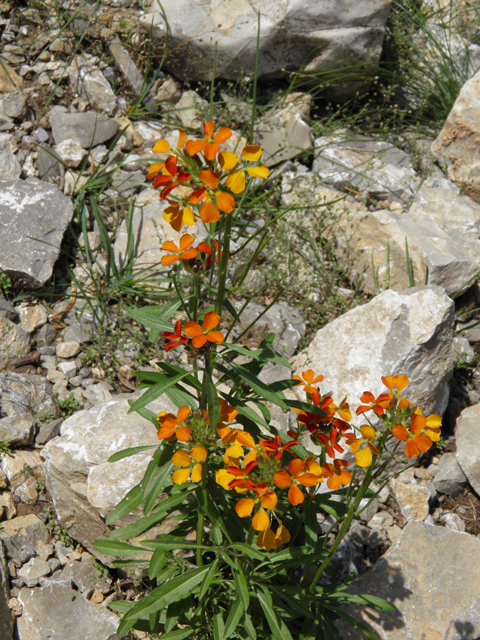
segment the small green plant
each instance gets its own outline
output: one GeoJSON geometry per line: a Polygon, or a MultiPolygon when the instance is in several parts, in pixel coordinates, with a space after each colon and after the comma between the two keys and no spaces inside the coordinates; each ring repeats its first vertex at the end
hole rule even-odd
{"type": "Polygon", "coordinates": [[[60,412],[60,417],[64,419],[68,418],[72,415],[77,411],[82,409],[82,405],[75,399],[73,392],[69,396],[61,400],[55,398],[55,402],[59,408],[60,412]]]}
{"type": "Polygon", "coordinates": [[[53,507],[51,505],[47,505],[43,510],[45,521],[45,526],[50,530],[51,534],[57,536],[67,547],[71,547],[73,549],[79,548],[80,545],[74,541],[68,533],[64,525],[58,522],[54,513],[53,507]]]}
{"type": "Polygon", "coordinates": [[[0,288],[7,297],[12,290],[12,281],[10,277],[6,272],[0,270],[0,288]]]}
{"type": "Polygon", "coordinates": [[[46,492],[46,488],[43,476],[39,476],[36,480],[35,484],[34,485],[35,489],[41,493],[45,493],[46,492]]]}
{"type": "Polygon", "coordinates": [[[0,456],[3,454],[11,454],[11,443],[8,441],[0,441],[0,456]]]}
{"type": "Polygon", "coordinates": [[[110,575],[109,574],[109,569],[94,556],[94,566],[97,570],[97,576],[95,577],[99,578],[110,575]]]}
{"type": "Polygon", "coordinates": [[[39,419],[39,422],[50,423],[54,420],[56,416],[55,412],[51,409],[45,411],[39,419]]]}

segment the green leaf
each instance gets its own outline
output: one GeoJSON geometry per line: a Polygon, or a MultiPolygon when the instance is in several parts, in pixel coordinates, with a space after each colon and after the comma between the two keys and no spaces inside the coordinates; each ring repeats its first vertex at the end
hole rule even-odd
{"type": "Polygon", "coordinates": [[[250,598],[247,581],[238,561],[237,560],[237,565],[236,570],[234,573],[234,579],[236,591],[242,604],[244,611],[248,611],[249,606],[250,602],[250,598]]]}
{"type": "MultiPolygon", "coordinates": [[[[301,614],[302,617],[308,618],[312,618],[314,617],[312,613],[308,607],[300,600],[286,592],[282,589],[278,589],[272,586],[271,588],[273,593],[287,604],[290,610],[294,610],[301,614]]],[[[311,599],[313,602],[314,594],[311,594],[311,599]]]]}
{"type": "Polygon", "coordinates": [[[215,577],[216,572],[218,564],[218,556],[210,566],[210,568],[208,572],[205,576],[203,581],[201,585],[200,591],[198,596],[198,600],[201,601],[206,594],[215,577]]]}
{"type": "Polygon", "coordinates": [[[123,560],[118,560],[112,561],[112,565],[116,568],[123,569],[123,568],[136,567],[138,568],[139,566],[148,565],[149,563],[148,559],[143,560],[141,559],[125,559],[123,560]]]}
{"type": "Polygon", "coordinates": [[[282,392],[272,392],[269,386],[265,384],[243,367],[232,362],[228,363],[236,373],[260,396],[266,400],[285,410],[289,409],[282,392]]]}
{"type": "Polygon", "coordinates": [[[159,447],[157,445],[145,445],[127,449],[125,449],[116,453],[109,457],[108,462],[112,463],[125,458],[130,457],[145,450],[159,447]]]}
{"type": "MultiPolygon", "coordinates": [[[[245,401],[239,399],[226,393],[221,393],[222,397],[230,403],[238,412],[240,414],[244,416],[255,424],[260,424],[270,430],[270,425],[257,413],[253,409],[247,405],[245,401]]],[[[259,403],[255,403],[258,405],[259,403]]]]}
{"type": "Polygon", "coordinates": [[[242,553],[254,559],[261,560],[265,560],[266,554],[261,552],[260,551],[245,543],[235,543],[231,545],[226,549],[233,549],[242,553]]]}
{"type": "Polygon", "coordinates": [[[175,388],[167,390],[166,393],[170,400],[174,403],[176,407],[188,406],[191,410],[198,408],[198,402],[192,394],[180,387],[178,384],[175,388]]]}
{"type": "Polygon", "coordinates": [[[130,413],[144,407],[164,393],[169,389],[173,387],[181,380],[187,376],[190,372],[183,372],[183,373],[166,379],[152,386],[146,391],[135,401],[130,403],[129,413],[130,413]]]}
{"type": "Polygon", "coordinates": [[[174,447],[173,443],[168,443],[163,450],[160,456],[152,461],[154,464],[150,468],[150,464],[142,482],[143,486],[145,500],[144,509],[144,513],[147,514],[155,504],[158,496],[166,487],[172,485],[171,477],[173,466],[171,459],[173,453],[174,447]]]}
{"type": "Polygon", "coordinates": [[[193,634],[195,630],[189,627],[189,628],[178,629],[161,635],[162,640],[183,640],[189,637],[193,634]]]}
{"type": "Polygon", "coordinates": [[[319,631],[319,622],[314,619],[306,618],[303,625],[299,636],[299,640],[317,640],[319,631]]]}
{"type": "Polygon", "coordinates": [[[288,629],[283,621],[278,619],[274,611],[271,596],[267,589],[262,586],[262,591],[257,592],[257,596],[272,633],[273,640],[293,640],[293,639],[288,629]]]}
{"type": "Polygon", "coordinates": [[[208,566],[190,571],[169,581],[165,584],[155,589],[148,595],[139,602],[127,613],[121,622],[119,627],[117,633],[120,636],[130,629],[142,613],[142,617],[159,611],[168,605],[190,594],[194,588],[203,580],[204,576],[210,568],[208,566]]]}
{"type": "Polygon", "coordinates": [[[138,322],[151,329],[149,341],[153,342],[161,331],[172,331],[173,325],[169,320],[169,319],[179,307],[181,303],[180,301],[176,301],[165,306],[145,307],[139,309],[127,309],[126,313],[138,322]]]}
{"type": "MultiPolygon", "coordinates": [[[[170,376],[174,376],[182,373],[184,370],[183,368],[173,364],[165,362],[159,361],[157,364],[170,376]]],[[[202,383],[193,375],[189,371],[189,375],[187,375],[183,381],[186,385],[187,384],[198,391],[201,391],[202,387],[202,383]]]]}
{"type": "Polygon", "coordinates": [[[322,416],[326,416],[326,414],[321,408],[309,403],[304,402],[296,400],[285,400],[285,403],[291,408],[296,408],[303,411],[316,414],[322,416]]]}
{"type": "Polygon", "coordinates": [[[160,538],[156,539],[146,540],[142,540],[142,544],[155,549],[171,550],[184,549],[195,549],[199,548],[206,549],[210,549],[212,548],[205,545],[199,545],[193,542],[186,542],[182,539],[166,535],[160,538]]]}
{"type": "Polygon", "coordinates": [[[149,575],[151,581],[158,577],[169,560],[167,556],[162,549],[156,549],[153,553],[150,561],[149,570],[149,575]]]}
{"type": "Polygon", "coordinates": [[[229,638],[234,632],[243,614],[243,607],[241,601],[237,600],[232,607],[228,616],[225,626],[224,635],[224,639],[229,638]]]}
{"type": "Polygon", "coordinates": [[[317,542],[319,538],[319,534],[318,529],[319,527],[316,515],[316,510],[314,501],[308,499],[305,509],[305,542],[306,546],[312,548],[310,549],[315,549],[317,542]]]}
{"type": "Polygon", "coordinates": [[[212,379],[211,374],[209,369],[204,371],[204,384],[206,385],[207,401],[207,407],[209,416],[209,420],[211,425],[217,425],[219,421],[220,415],[220,406],[217,391],[212,379]]]}
{"type": "Polygon", "coordinates": [[[100,536],[94,544],[94,548],[98,551],[107,555],[113,555],[121,557],[128,556],[135,554],[140,554],[151,553],[150,549],[145,548],[119,541],[111,540],[100,536]]]}
{"type": "Polygon", "coordinates": [[[256,631],[251,619],[250,615],[245,611],[243,615],[243,625],[248,634],[249,638],[252,640],[256,640],[257,636],[256,631]]]}
{"type": "MultiPolygon", "coordinates": [[[[347,621],[353,628],[361,630],[364,635],[370,640],[378,640],[378,637],[367,627],[351,616],[346,613],[341,609],[334,608],[328,607],[328,609],[332,610],[337,617],[341,617],[347,621]]],[[[338,638],[343,638],[339,633],[338,638]]]]}
{"type": "Polygon", "coordinates": [[[108,516],[106,520],[106,524],[109,525],[115,522],[123,517],[139,506],[143,501],[143,490],[140,483],[130,490],[127,494],[108,516]]]}
{"type": "Polygon", "coordinates": [[[179,494],[170,497],[161,502],[158,509],[149,515],[141,518],[130,524],[115,530],[108,534],[108,539],[115,540],[128,540],[142,534],[163,520],[167,514],[169,510],[181,504],[188,497],[184,494],[179,494]]]}
{"type": "Polygon", "coordinates": [[[166,633],[172,631],[178,620],[183,608],[184,608],[186,599],[182,599],[168,605],[166,613],[164,631],[166,633]]]}
{"type": "Polygon", "coordinates": [[[213,620],[213,626],[214,640],[225,640],[226,636],[225,635],[225,625],[222,613],[218,607],[218,605],[215,605],[213,620]]]}

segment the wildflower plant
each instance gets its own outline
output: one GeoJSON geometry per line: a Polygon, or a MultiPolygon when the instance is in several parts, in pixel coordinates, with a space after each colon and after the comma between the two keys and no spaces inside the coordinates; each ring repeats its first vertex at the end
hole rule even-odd
{"type": "MultiPolygon", "coordinates": [[[[248,144],[238,153],[222,149],[233,133],[226,127],[215,128],[212,121],[204,123],[204,137],[192,140],[181,129],[174,149],[167,140],[159,140],[153,150],[164,156],[150,167],[148,177],[168,205],[163,217],[180,235],[178,242],[164,242],[162,265],[173,270],[183,270],[191,279],[187,297],[177,288],[179,300],[166,306],[131,310],[130,315],[150,328],[152,340],[163,333],[165,354],[175,349],[185,354],[183,367],[159,358],[159,372],[138,372],[144,392],[130,407],[156,426],[159,441],[142,481],[134,487],[109,515],[106,524],[113,524],[143,504],[143,517],[96,540],[97,551],[121,557],[113,563],[121,568],[147,564],[152,591],[138,601],[111,603],[122,615],[118,636],[133,628],[162,636],[162,640],[242,638],[288,640],[342,637],[334,622],[341,617],[373,639],[371,631],[344,611],[343,604],[354,603],[389,612],[395,608],[378,597],[351,595],[345,590],[349,583],[335,584],[329,571],[330,562],[361,508],[362,499],[374,499],[373,481],[377,489],[388,482],[388,464],[402,452],[409,460],[428,450],[440,437],[440,416],[426,416],[401,394],[409,382],[405,375],[388,375],[382,378],[385,390],[378,396],[366,390],[357,403],[357,425],[346,397],[338,401],[321,387],[327,384],[320,372],[304,371],[301,376],[266,384],[257,375],[271,361],[289,367],[289,363],[271,347],[275,336],[270,333],[255,350],[228,341],[238,317],[226,286],[232,224],[236,215],[240,216],[245,199],[270,172],[261,163],[262,149],[248,144]],[[296,426],[285,433],[271,425],[271,406],[293,412],[296,426]],[[175,412],[154,413],[146,406],[164,393],[177,408],[175,412]],[[316,515],[324,513],[334,517],[335,524],[329,532],[322,532],[316,515]],[[208,240],[197,241],[193,233],[183,233],[197,224],[204,226],[208,240]],[[148,532],[159,525],[168,533],[148,532]],[[226,325],[226,310],[233,319],[226,325]]],[[[126,458],[149,448],[141,446],[112,455],[111,462],[126,458]]]]}

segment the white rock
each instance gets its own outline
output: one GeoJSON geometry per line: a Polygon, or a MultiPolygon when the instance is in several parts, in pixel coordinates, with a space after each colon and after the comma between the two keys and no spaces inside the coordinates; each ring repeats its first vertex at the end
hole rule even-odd
{"type": "Polygon", "coordinates": [[[262,164],[271,167],[285,160],[295,157],[303,152],[312,148],[313,144],[313,138],[310,127],[305,121],[300,110],[291,105],[282,109],[276,110],[269,114],[256,125],[254,141],[263,147],[262,164]]]}
{"type": "Polygon", "coordinates": [[[17,159],[13,154],[10,142],[11,136],[4,134],[0,134],[0,179],[7,180],[13,180],[20,177],[22,169],[17,159]]]}
{"type": "Polygon", "coordinates": [[[40,578],[49,574],[51,570],[47,562],[39,558],[32,558],[29,562],[22,567],[18,572],[19,577],[22,577],[27,587],[35,587],[39,582],[40,578]]]}
{"type": "Polygon", "coordinates": [[[79,343],[73,342],[63,342],[58,344],[56,348],[56,352],[57,356],[64,358],[68,358],[76,356],[80,353],[81,347],[79,343]]]}
{"type": "Polygon", "coordinates": [[[451,513],[447,513],[441,517],[440,521],[444,523],[447,528],[453,531],[461,532],[465,532],[465,522],[457,514],[451,513]]]}
{"type": "Polygon", "coordinates": [[[94,405],[99,405],[107,402],[112,399],[112,396],[104,381],[99,383],[87,386],[83,392],[83,397],[89,402],[94,405]]]}
{"type": "Polygon", "coordinates": [[[77,141],[72,139],[65,139],[56,148],[56,152],[67,165],[75,168],[79,166],[87,154],[87,153],[77,141]]]}
{"type": "Polygon", "coordinates": [[[69,80],[75,91],[89,102],[94,109],[98,109],[106,114],[111,115],[117,106],[117,99],[108,81],[100,70],[92,64],[82,55],[77,55],[73,62],[69,67],[69,80]]]}
{"type": "Polygon", "coordinates": [[[326,377],[320,387],[325,390],[332,390],[334,401],[340,401],[346,394],[354,407],[359,403],[359,398],[366,389],[377,395],[386,390],[381,381],[381,376],[405,373],[411,382],[404,393],[414,404],[418,404],[425,413],[444,413],[448,399],[448,382],[453,369],[453,330],[454,304],[439,287],[428,286],[412,288],[401,292],[387,290],[365,305],[357,307],[319,330],[308,348],[292,360],[293,374],[299,374],[309,368],[326,377]]]}
{"type": "Polygon", "coordinates": [[[66,361],[60,362],[57,366],[58,370],[65,376],[67,380],[71,378],[76,375],[77,371],[77,367],[74,361],[66,361]]]}
{"type": "Polygon", "coordinates": [[[456,458],[463,472],[476,493],[480,493],[480,403],[463,409],[457,420],[456,429],[456,458]]]}
{"type": "MultiPolygon", "coordinates": [[[[258,74],[259,78],[280,78],[302,69],[302,79],[310,74],[316,79],[321,72],[327,72],[327,78],[337,75],[335,71],[353,66],[368,70],[365,76],[361,72],[332,84],[327,88],[329,97],[346,99],[368,86],[381,52],[385,24],[391,6],[385,2],[351,3],[347,5],[299,0],[284,2],[277,0],[225,0],[221,2],[199,2],[195,0],[162,0],[162,6],[168,25],[168,36],[178,44],[167,57],[164,66],[174,77],[210,81],[214,58],[216,62],[215,76],[226,79],[237,79],[245,74],[250,80],[254,73],[257,43],[258,14],[261,10],[259,63],[258,74]]],[[[167,40],[167,27],[162,13],[155,7],[156,12],[142,16],[140,23],[143,37],[152,37],[154,49],[162,51],[167,40]]]]}
{"type": "Polygon", "coordinates": [[[196,129],[200,129],[202,124],[202,120],[199,109],[207,107],[208,103],[204,100],[193,90],[188,90],[183,93],[176,106],[178,110],[178,115],[184,127],[188,127],[196,129]]]}
{"type": "Polygon", "coordinates": [[[42,305],[30,305],[25,307],[21,307],[18,311],[21,320],[20,325],[24,331],[31,333],[42,326],[47,322],[47,313],[45,307],[42,305]]]}

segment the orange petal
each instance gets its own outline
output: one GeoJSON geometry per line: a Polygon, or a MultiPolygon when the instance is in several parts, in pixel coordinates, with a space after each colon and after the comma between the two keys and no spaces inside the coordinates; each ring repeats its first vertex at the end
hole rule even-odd
{"type": "Polygon", "coordinates": [[[193,468],[191,474],[191,476],[192,482],[197,483],[201,481],[202,477],[202,465],[200,464],[195,464],[193,468]]]}
{"type": "Polygon", "coordinates": [[[191,409],[187,406],[183,406],[179,408],[177,415],[177,422],[178,424],[182,424],[190,414],[191,413],[191,409]]]}
{"type": "Polygon", "coordinates": [[[187,141],[187,133],[181,128],[179,128],[179,136],[177,145],[177,149],[181,149],[185,144],[187,141]]]}
{"type": "Polygon", "coordinates": [[[207,161],[212,162],[214,161],[217,154],[220,150],[220,148],[218,144],[212,143],[208,143],[204,151],[204,154],[207,161]]]}
{"type": "Polygon", "coordinates": [[[163,139],[162,139],[158,141],[157,141],[152,150],[155,153],[169,153],[170,151],[170,145],[167,140],[163,139]]]}
{"type": "Polygon", "coordinates": [[[235,206],[235,201],[234,197],[230,194],[225,192],[219,191],[216,194],[216,201],[219,209],[226,213],[229,213],[234,210],[235,206]]]}
{"type": "Polygon", "coordinates": [[[185,250],[187,251],[182,252],[181,256],[183,260],[190,260],[195,258],[199,254],[198,253],[197,249],[192,247],[192,248],[185,250]]]}
{"type": "Polygon", "coordinates": [[[161,263],[163,266],[167,266],[174,263],[179,260],[179,256],[175,255],[171,255],[167,256],[163,256],[161,259],[161,263]]]}
{"type": "Polygon", "coordinates": [[[195,446],[190,450],[190,454],[193,459],[197,462],[200,463],[205,461],[207,457],[207,451],[205,447],[201,446],[195,446]]]}
{"type": "Polygon", "coordinates": [[[200,216],[203,222],[208,224],[209,223],[217,222],[220,218],[220,214],[218,209],[216,205],[212,201],[209,197],[202,206],[200,213],[200,216]]]}
{"type": "Polygon", "coordinates": [[[163,426],[158,429],[157,433],[158,439],[162,440],[163,439],[167,439],[173,436],[175,432],[175,428],[173,427],[165,427],[163,426]]]}
{"type": "Polygon", "coordinates": [[[418,435],[413,439],[416,445],[420,450],[420,451],[425,452],[429,450],[433,444],[431,440],[428,436],[424,435],[418,435]]]}
{"type": "Polygon", "coordinates": [[[369,447],[364,447],[362,450],[355,454],[355,461],[358,466],[363,467],[367,467],[371,464],[372,460],[372,454],[369,447]]]}
{"type": "Polygon", "coordinates": [[[302,491],[295,485],[292,485],[289,490],[288,494],[288,498],[290,502],[293,506],[303,503],[304,499],[304,495],[302,491]]]}
{"type": "Polygon", "coordinates": [[[243,192],[245,188],[245,175],[243,171],[238,171],[228,176],[228,177],[225,183],[228,188],[235,193],[238,194],[243,192]]]}
{"type": "Polygon", "coordinates": [[[186,148],[189,155],[193,157],[195,155],[200,152],[201,152],[206,148],[207,144],[204,140],[189,140],[186,144],[186,148]]]}
{"type": "Polygon", "coordinates": [[[401,424],[397,424],[392,428],[392,432],[395,437],[399,440],[404,441],[408,439],[408,433],[405,427],[401,424]]]}
{"type": "Polygon", "coordinates": [[[215,478],[218,485],[219,483],[226,491],[230,490],[229,483],[235,479],[233,475],[228,473],[226,469],[221,469],[216,472],[215,478]]]}
{"type": "Polygon", "coordinates": [[[196,218],[191,207],[188,204],[183,210],[182,214],[183,216],[183,223],[187,225],[187,226],[191,226],[195,224],[196,222],[196,218]]]}
{"type": "Polygon", "coordinates": [[[187,427],[184,426],[179,428],[175,432],[177,440],[182,442],[186,442],[190,439],[191,435],[191,430],[187,427]]]}
{"type": "Polygon", "coordinates": [[[198,336],[203,334],[203,330],[201,326],[197,323],[193,321],[189,321],[185,326],[184,328],[184,332],[190,337],[198,336]]]}
{"type": "Polygon", "coordinates": [[[304,486],[315,486],[318,482],[318,478],[315,474],[311,473],[307,473],[298,477],[298,481],[304,486]]]}
{"type": "Polygon", "coordinates": [[[277,486],[281,488],[286,487],[291,485],[292,481],[292,479],[288,472],[284,470],[280,470],[282,471],[277,471],[274,475],[274,482],[277,486]]]}
{"type": "Polygon", "coordinates": [[[228,140],[232,135],[232,133],[228,126],[222,126],[215,135],[213,139],[214,143],[219,144],[221,144],[228,140]]]}
{"type": "Polygon", "coordinates": [[[375,438],[376,434],[375,430],[372,426],[368,425],[364,425],[360,427],[360,430],[362,434],[365,439],[371,439],[375,438]]]}
{"type": "Polygon", "coordinates": [[[212,137],[214,130],[214,125],[213,120],[211,120],[207,122],[208,123],[203,122],[204,137],[207,139],[212,137]]]}
{"type": "Polygon", "coordinates": [[[413,440],[409,439],[406,444],[405,449],[405,455],[409,458],[416,457],[420,454],[420,450],[413,440]]]}
{"type": "Polygon", "coordinates": [[[228,171],[234,168],[238,163],[239,159],[236,153],[225,151],[221,151],[218,157],[218,161],[222,169],[228,171]]]}
{"type": "Polygon", "coordinates": [[[184,467],[190,466],[191,460],[191,459],[187,452],[186,452],[182,450],[177,450],[174,454],[172,458],[172,462],[175,466],[184,467]]]}
{"type": "Polygon", "coordinates": [[[203,323],[205,330],[210,330],[217,326],[220,322],[220,317],[217,313],[213,312],[210,312],[205,315],[203,323]]]}
{"type": "Polygon", "coordinates": [[[426,425],[426,419],[424,416],[418,415],[414,415],[412,419],[411,424],[409,429],[411,433],[415,434],[419,434],[423,430],[426,425]]]}
{"type": "Polygon", "coordinates": [[[255,447],[255,443],[252,436],[248,432],[244,431],[240,431],[237,435],[237,442],[246,447],[254,449],[255,447]]]}
{"type": "Polygon", "coordinates": [[[197,204],[203,201],[207,196],[207,191],[206,187],[203,187],[198,190],[192,193],[189,197],[189,202],[192,204],[197,204]]]}
{"type": "Polygon", "coordinates": [[[304,468],[304,462],[300,459],[299,458],[292,460],[289,464],[289,471],[292,476],[296,478],[303,470],[304,468]]]}
{"type": "Polygon", "coordinates": [[[272,530],[273,529],[268,528],[263,531],[261,531],[257,537],[256,543],[258,547],[264,548],[266,551],[270,551],[276,547],[275,535],[272,530]]]}
{"type": "Polygon", "coordinates": [[[280,522],[279,526],[275,535],[274,548],[278,548],[282,544],[290,542],[291,538],[289,531],[284,527],[282,522],[280,522]]]}
{"type": "Polygon", "coordinates": [[[247,172],[248,172],[250,176],[255,177],[266,179],[269,175],[270,171],[267,167],[263,166],[259,166],[257,167],[253,167],[247,168],[247,172]]]}
{"type": "Polygon", "coordinates": [[[239,517],[243,518],[249,516],[252,512],[255,505],[255,500],[250,498],[245,498],[238,501],[236,505],[235,509],[239,517]]]}
{"type": "Polygon", "coordinates": [[[170,174],[170,176],[175,176],[177,172],[177,157],[171,155],[166,159],[165,164],[165,168],[164,173],[166,174],[170,174]]]}
{"type": "Polygon", "coordinates": [[[218,331],[213,331],[208,333],[207,338],[209,342],[220,344],[224,342],[224,336],[222,332],[218,331]]]}
{"type": "Polygon", "coordinates": [[[181,485],[185,483],[189,479],[190,473],[190,469],[188,468],[184,468],[182,469],[178,469],[172,473],[172,479],[175,484],[181,485]]]}
{"type": "Polygon", "coordinates": [[[266,530],[270,525],[270,520],[266,512],[263,508],[260,508],[254,516],[252,520],[252,525],[255,530],[260,531],[266,530]]]}
{"type": "Polygon", "coordinates": [[[184,234],[180,239],[180,251],[184,251],[193,244],[193,243],[195,239],[192,235],[188,234],[184,234]]]}
{"type": "Polygon", "coordinates": [[[261,157],[262,153],[262,148],[257,145],[248,145],[244,147],[241,155],[242,159],[249,161],[253,161],[257,160],[261,157]]]}
{"type": "Polygon", "coordinates": [[[346,441],[348,442],[347,443],[350,447],[351,454],[352,453],[356,453],[360,447],[363,441],[362,439],[350,439],[346,441]]]}
{"type": "Polygon", "coordinates": [[[442,423],[442,419],[439,415],[435,414],[430,414],[426,419],[426,423],[427,427],[432,428],[437,428],[441,427],[442,423]]]}
{"type": "Polygon", "coordinates": [[[260,500],[261,500],[262,507],[266,509],[273,509],[277,506],[278,500],[277,496],[275,492],[270,492],[262,495],[260,500]]]}
{"type": "Polygon", "coordinates": [[[219,175],[211,169],[207,168],[208,169],[202,169],[199,174],[199,178],[206,186],[215,191],[217,189],[219,182],[219,175]]]}
{"type": "Polygon", "coordinates": [[[205,344],[207,341],[207,336],[203,334],[195,336],[192,340],[192,344],[194,348],[202,348],[205,344]]]}
{"type": "Polygon", "coordinates": [[[174,243],[170,241],[165,241],[167,242],[164,242],[161,248],[161,250],[175,252],[173,253],[178,253],[179,251],[178,247],[174,243]]]}
{"type": "Polygon", "coordinates": [[[256,449],[254,449],[248,453],[245,457],[243,463],[244,468],[245,468],[251,463],[255,461],[257,456],[257,452],[256,449]]]}
{"type": "Polygon", "coordinates": [[[146,176],[146,180],[151,180],[154,176],[164,168],[164,163],[154,163],[149,167],[149,171],[146,176]]]}

